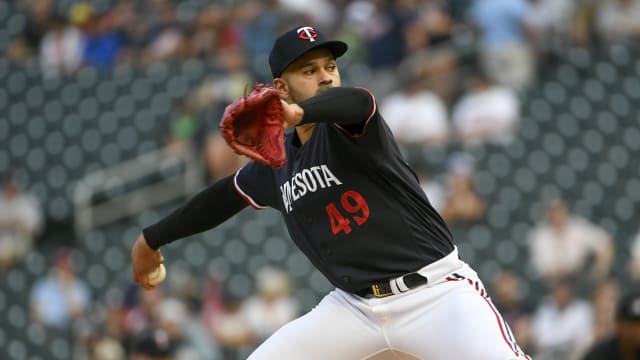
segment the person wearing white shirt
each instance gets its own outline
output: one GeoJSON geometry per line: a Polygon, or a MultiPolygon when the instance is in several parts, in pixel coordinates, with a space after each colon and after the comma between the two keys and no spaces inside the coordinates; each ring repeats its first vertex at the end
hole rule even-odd
{"type": "Polygon", "coordinates": [[[45,34],[40,45],[40,53],[39,53],[41,69],[45,76],[50,77],[58,76],[62,74],[69,74],[74,72],[79,69],[82,65],[85,42],[85,37],[77,27],[65,24],[64,19],[57,17],[52,20],[52,26],[50,31],[45,34]]]}
{"type": "Polygon", "coordinates": [[[462,144],[468,147],[479,145],[487,142],[501,144],[507,144],[512,141],[520,118],[519,100],[515,91],[507,87],[495,85],[485,76],[480,72],[470,78],[468,90],[453,107],[452,116],[453,125],[462,144]]]}
{"type": "Polygon", "coordinates": [[[547,214],[547,220],[539,224],[530,234],[529,241],[531,261],[535,269],[540,276],[546,279],[575,274],[583,270],[590,256],[595,256],[595,263],[589,272],[597,279],[601,279],[608,275],[612,265],[614,251],[611,237],[601,228],[584,219],[570,214],[567,206],[562,200],[555,200],[550,204],[547,214]]]}
{"type": "Polygon", "coordinates": [[[385,119],[396,139],[401,144],[434,145],[440,145],[446,143],[449,137],[449,126],[446,105],[440,97],[423,86],[423,82],[420,78],[412,80],[400,91],[391,94],[381,103],[381,110],[385,115],[385,119]]]}
{"type": "Polygon", "coordinates": [[[533,357],[537,360],[577,360],[589,349],[593,339],[593,315],[591,305],[585,300],[574,297],[572,280],[568,278],[561,278],[552,282],[550,297],[542,303],[533,316],[531,334],[533,342],[537,350],[537,354],[533,357]]]}
{"type": "Polygon", "coordinates": [[[631,275],[632,280],[636,281],[636,282],[640,281],[640,230],[636,235],[633,241],[632,241],[630,254],[631,256],[629,263],[629,268],[631,275]]]}
{"type": "Polygon", "coordinates": [[[632,43],[636,41],[640,38],[640,0],[612,0],[610,1],[604,1],[597,9],[595,16],[595,30],[598,37],[607,43],[632,43]]]}
{"type": "Polygon", "coordinates": [[[288,276],[282,271],[268,267],[260,270],[257,275],[257,280],[258,294],[250,297],[243,303],[242,311],[246,318],[249,326],[258,339],[263,340],[267,338],[282,326],[294,319],[299,315],[299,306],[295,299],[290,296],[291,285],[288,276]]]}
{"type": "Polygon", "coordinates": [[[17,184],[14,179],[8,179],[4,182],[0,196],[0,267],[9,267],[22,258],[28,253],[32,246],[34,238],[41,232],[43,225],[43,217],[40,206],[34,197],[27,193],[21,192],[17,184]]]}

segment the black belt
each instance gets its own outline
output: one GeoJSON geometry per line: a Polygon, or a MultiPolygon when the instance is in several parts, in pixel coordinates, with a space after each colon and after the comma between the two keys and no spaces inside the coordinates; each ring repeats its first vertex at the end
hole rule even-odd
{"type": "Polygon", "coordinates": [[[356,294],[363,297],[372,297],[381,298],[405,292],[418,286],[426,284],[428,282],[427,278],[417,273],[409,273],[399,278],[395,278],[390,280],[374,284],[357,292],[356,294]],[[402,279],[402,280],[408,289],[404,290],[401,287],[397,286],[398,279],[402,279]],[[395,292],[393,291],[392,282],[395,282],[398,290],[395,292]]]}

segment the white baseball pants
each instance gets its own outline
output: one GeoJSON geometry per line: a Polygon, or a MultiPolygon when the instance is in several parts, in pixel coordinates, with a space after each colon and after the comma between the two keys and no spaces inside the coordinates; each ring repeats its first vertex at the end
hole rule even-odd
{"type": "Polygon", "coordinates": [[[457,257],[459,253],[455,250],[444,258],[417,271],[428,279],[428,283],[401,294],[380,298],[365,298],[337,289],[328,294],[312,311],[282,327],[253,352],[249,360],[326,360],[395,359],[448,360],[459,359],[496,360],[529,359],[518,347],[510,330],[488,297],[475,271],[457,257]]]}

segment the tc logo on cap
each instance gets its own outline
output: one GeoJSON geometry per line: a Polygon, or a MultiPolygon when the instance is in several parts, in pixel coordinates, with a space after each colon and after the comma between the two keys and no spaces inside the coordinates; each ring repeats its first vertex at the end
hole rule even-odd
{"type": "Polygon", "coordinates": [[[298,37],[301,39],[305,40],[309,40],[310,42],[314,42],[318,35],[316,31],[311,27],[305,26],[306,27],[301,27],[297,29],[298,37]]]}

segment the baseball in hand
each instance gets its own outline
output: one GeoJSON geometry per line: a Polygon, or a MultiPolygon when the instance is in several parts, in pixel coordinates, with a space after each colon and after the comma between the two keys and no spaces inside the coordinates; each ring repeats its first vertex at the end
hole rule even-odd
{"type": "Polygon", "coordinates": [[[164,265],[160,264],[159,266],[149,273],[148,274],[148,281],[150,285],[155,286],[163,282],[166,276],[166,269],[164,265]]]}

